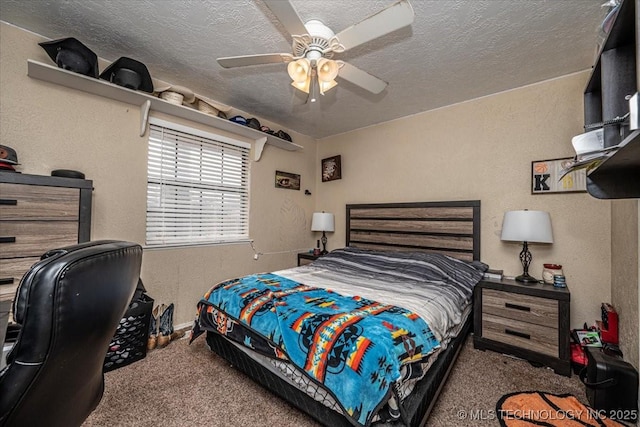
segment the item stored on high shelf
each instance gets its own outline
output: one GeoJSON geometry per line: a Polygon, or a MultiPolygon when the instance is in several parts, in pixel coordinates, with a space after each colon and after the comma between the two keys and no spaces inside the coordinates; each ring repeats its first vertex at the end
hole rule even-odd
{"type": "Polygon", "coordinates": [[[78,40],[72,37],[38,43],[47,53],[56,64],[60,68],[91,77],[98,78],[99,71],[98,68],[98,59],[96,54],[78,40]]]}

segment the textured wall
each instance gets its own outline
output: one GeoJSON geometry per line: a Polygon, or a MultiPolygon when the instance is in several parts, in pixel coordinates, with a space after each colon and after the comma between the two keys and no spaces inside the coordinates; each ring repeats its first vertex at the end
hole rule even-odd
{"type": "MultiPolygon", "coordinates": [[[[267,145],[261,161],[252,164],[251,234],[260,252],[280,252],[311,246],[317,236],[307,231],[313,209],[335,212],[337,232],[329,235],[329,249],[344,245],[344,203],[468,199],[482,200],[482,260],[512,276],[520,272],[518,245],[499,241],[503,211],[523,208],[547,210],[551,213],[555,239],[554,245],[531,245],[533,260],[531,272],[540,277],[543,262],[563,263],[572,295],[572,326],[590,323],[599,316],[599,303],[610,300],[611,202],[597,200],[584,193],[541,195],[530,195],[530,161],[571,156],[570,138],[582,131],[582,93],[588,74],[581,73],[413,116],[319,141],[317,147],[312,139],[293,134],[294,141],[306,147],[302,152],[286,152],[267,145]],[[341,153],[344,179],[323,183],[315,178],[320,159],[341,153]],[[275,169],[302,174],[302,189],[310,188],[314,194],[272,188],[275,169]]],[[[82,170],[94,183],[92,238],[119,238],[144,243],[146,180],[146,139],[138,137],[139,108],[28,78],[26,74],[26,59],[50,62],[34,35],[1,23],[0,28],[0,141],[18,150],[24,173],[49,174],[52,169],[63,168],[82,170]]],[[[177,302],[177,324],[192,320],[197,299],[215,281],[250,272],[271,270],[295,265],[295,253],[266,255],[255,263],[249,245],[230,245],[199,248],[145,251],[142,278],[157,302],[177,302]]]]}
{"type": "Polygon", "coordinates": [[[640,322],[638,312],[640,279],[638,275],[639,267],[639,239],[638,218],[639,202],[635,200],[617,200],[612,203],[612,227],[611,256],[612,260],[611,281],[611,301],[619,315],[619,322],[620,346],[626,359],[638,369],[639,365],[638,347],[640,322]]]}
{"type": "MultiPolygon", "coordinates": [[[[145,244],[147,138],[139,136],[140,116],[138,107],[114,101],[27,77],[27,58],[49,64],[53,63],[38,44],[40,37],[2,23],[0,27],[0,142],[17,150],[21,165],[17,169],[23,173],[47,175],[54,169],[73,169],[82,171],[93,183],[92,239],[122,239],[145,244]]],[[[250,235],[255,241],[256,249],[261,252],[289,252],[262,256],[258,261],[253,261],[253,252],[248,244],[227,245],[180,249],[144,250],[142,278],[151,296],[159,303],[176,303],[176,324],[193,321],[197,301],[214,283],[234,276],[289,267],[296,264],[296,249],[311,247],[314,241],[310,226],[314,198],[304,195],[304,188],[314,189],[315,143],[312,139],[292,133],[293,140],[306,148],[301,151],[289,152],[267,145],[260,161],[251,163],[250,235]],[[296,191],[274,188],[275,169],[301,174],[302,190],[296,191]]],[[[205,126],[181,122],[210,131],[205,126]]],[[[278,125],[266,122],[271,128],[280,129],[278,125]]],[[[164,119],[172,119],[168,116],[156,115],[164,119]]]]}
{"type": "Polygon", "coordinates": [[[522,268],[518,258],[522,245],[500,241],[503,213],[508,210],[528,208],[550,212],[555,240],[552,245],[530,245],[533,256],[530,272],[540,279],[543,262],[562,263],[571,293],[571,326],[580,326],[585,322],[592,323],[599,315],[600,302],[610,300],[610,202],[595,199],[586,193],[532,195],[530,189],[531,161],[572,156],[571,137],[582,132],[583,116],[582,95],[588,75],[584,72],[408,117],[384,124],[318,141],[318,159],[340,154],[342,158],[342,180],[317,183],[317,208],[336,213],[336,232],[329,236],[329,247],[334,248],[344,245],[345,203],[430,201],[480,199],[482,204],[481,250],[482,260],[495,268],[503,268],[506,275],[518,275],[522,268]]]}

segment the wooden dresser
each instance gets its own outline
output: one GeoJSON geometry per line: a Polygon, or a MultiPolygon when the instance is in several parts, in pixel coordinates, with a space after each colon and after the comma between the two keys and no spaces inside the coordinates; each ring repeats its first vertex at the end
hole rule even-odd
{"type": "Polygon", "coordinates": [[[483,350],[487,349],[509,354],[552,367],[556,373],[570,376],[570,294],[568,288],[558,288],[545,284],[522,284],[513,280],[483,280],[475,287],[474,302],[474,347],[483,350]]]}
{"type": "Polygon", "coordinates": [[[92,193],[92,181],[88,180],[23,174],[10,172],[0,172],[0,301],[13,300],[15,292],[24,273],[48,250],[90,240],[92,193]]]}

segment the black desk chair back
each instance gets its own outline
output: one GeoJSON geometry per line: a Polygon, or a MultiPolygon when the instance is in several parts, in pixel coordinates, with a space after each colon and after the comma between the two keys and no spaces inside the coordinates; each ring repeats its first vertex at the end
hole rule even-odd
{"type": "Polygon", "coordinates": [[[50,251],[24,275],[18,289],[14,303],[14,320],[22,326],[14,347],[7,357],[7,365],[0,373],[0,426],[80,426],[101,400],[104,388],[103,365],[108,346],[131,299],[139,279],[143,249],[135,243],[116,241],[95,241],[50,251]]]}

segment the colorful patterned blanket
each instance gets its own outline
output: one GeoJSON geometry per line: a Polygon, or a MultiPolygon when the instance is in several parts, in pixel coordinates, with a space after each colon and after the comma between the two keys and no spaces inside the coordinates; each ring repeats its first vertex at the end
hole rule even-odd
{"type": "Polygon", "coordinates": [[[213,287],[198,304],[198,324],[204,329],[217,332],[266,355],[287,360],[295,365],[315,382],[328,390],[341,405],[345,414],[358,424],[368,425],[379,408],[386,403],[393,392],[393,384],[401,378],[400,367],[423,359],[440,346],[425,320],[408,310],[355,296],[344,296],[328,290],[311,287],[273,274],[258,274],[223,282],[213,287]]]}

